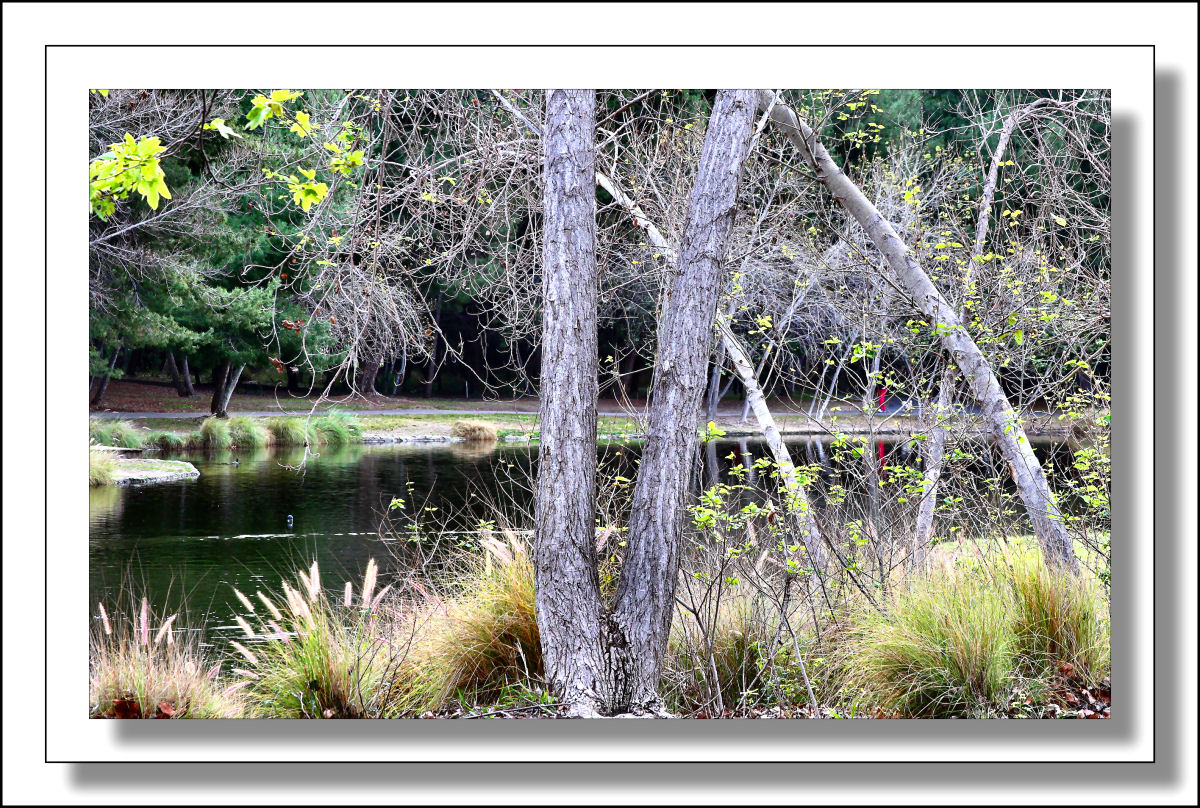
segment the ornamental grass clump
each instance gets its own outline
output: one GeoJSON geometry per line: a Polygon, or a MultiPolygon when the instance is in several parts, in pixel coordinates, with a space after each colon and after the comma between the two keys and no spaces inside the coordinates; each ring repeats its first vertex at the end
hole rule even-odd
{"type": "Polygon", "coordinates": [[[297,417],[275,417],[268,420],[267,425],[271,435],[271,443],[276,446],[295,447],[316,444],[314,431],[310,429],[305,419],[297,417]]]}
{"type": "Polygon", "coordinates": [[[498,438],[498,432],[495,426],[487,422],[459,420],[452,423],[451,430],[451,435],[462,439],[467,442],[496,442],[498,438]]]}
{"type": "Polygon", "coordinates": [[[145,597],[129,617],[111,616],[101,603],[90,630],[89,679],[90,716],[94,718],[236,718],[244,715],[245,705],[238,693],[239,687],[222,682],[219,676],[221,663],[202,648],[198,637],[194,633],[180,631],[174,614],[162,620],[152,613],[145,597]]]}
{"type": "Polygon", "coordinates": [[[111,452],[93,448],[89,449],[89,487],[95,487],[114,484],[116,481],[117,461],[111,452]]]}
{"type": "Polygon", "coordinates": [[[353,417],[335,412],[316,419],[313,423],[313,428],[321,444],[336,446],[345,445],[361,441],[362,436],[361,427],[353,417]]]}
{"type": "Polygon", "coordinates": [[[976,572],[936,567],[926,572],[915,573],[894,591],[892,597],[877,610],[863,607],[852,619],[842,650],[845,684],[855,702],[912,717],[942,717],[952,715],[984,715],[1004,705],[1014,683],[1017,645],[1012,616],[1014,606],[1010,592],[987,576],[976,572]]]}
{"type": "Polygon", "coordinates": [[[243,450],[261,448],[270,444],[272,435],[267,425],[260,420],[247,417],[233,417],[228,420],[230,439],[232,447],[243,450]]]}
{"type": "Polygon", "coordinates": [[[229,449],[232,444],[232,439],[229,419],[210,417],[202,422],[199,432],[200,448],[222,450],[229,449]]]}
{"type": "Polygon", "coordinates": [[[406,666],[405,709],[418,713],[464,703],[468,707],[488,703],[516,683],[539,683],[544,675],[536,614],[533,562],[524,543],[514,534],[504,531],[504,541],[486,529],[481,542],[484,552],[467,557],[437,590],[416,585],[424,601],[417,605],[416,640],[406,666]]]}
{"type": "Polygon", "coordinates": [[[399,696],[404,680],[398,673],[408,655],[411,637],[399,612],[383,602],[391,587],[377,587],[377,564],[371,559],[358,594],[348,581],[339,598],[323,591],[320,570],[315,561],[308,571],[298,573],[298,587],[283,581],[280,593],[256,592],[253,598],[234,590],[247,613],[235,618],[246,637],[230,644],[240,663],[234,670],[254,717],[283,718],[390,718],[400,713],[399,696]]]}

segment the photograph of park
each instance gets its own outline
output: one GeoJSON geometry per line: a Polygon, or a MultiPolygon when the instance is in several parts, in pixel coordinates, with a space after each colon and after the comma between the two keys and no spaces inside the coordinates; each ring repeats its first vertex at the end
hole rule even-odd
{"type": "Polygon", "coordinates": [[[1110,719],[1110,689],[1111,99],[1108,89],[132,89],[88,92],[89,517],[89,716],[94,718],[347,719],[1110,719]]]}

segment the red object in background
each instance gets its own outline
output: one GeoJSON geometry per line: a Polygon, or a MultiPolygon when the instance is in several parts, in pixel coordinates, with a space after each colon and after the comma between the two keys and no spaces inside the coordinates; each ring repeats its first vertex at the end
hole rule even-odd
{"type": "Polygon", "coordinates": [[[887,389],[888,388],[884,387],[879,389],[879,411],[883,412],[886,411],[886,402],[885,404],[887,389]]]}

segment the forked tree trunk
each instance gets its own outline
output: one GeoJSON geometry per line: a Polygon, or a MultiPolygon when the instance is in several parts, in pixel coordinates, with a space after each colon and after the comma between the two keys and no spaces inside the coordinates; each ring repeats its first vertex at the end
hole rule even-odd
{"type": "Polygon", "coordinates": [[[214,393],[210,408],[212,415],[219,418],[227,418],[229,404],[245,366],[244,364],[233,365],[231,361],[225,360],[214,376],[215,386],[214,393]]]}
{"type": "Polygon", "coordinates": [[[623,563],[613,615],[620,645],[611,652],[618,664],[616,706],[619,710],[658,711],[663,707],[657,691],[675,603],[680,544],[686,516],[686,496],[698,438],[697,429],[712,339],[712,331],[736,208],[737,192],[756,114],[756,95],[752,90],[719,91],[709,123],[692,194],[677,268],[661,323],[646,440],[640,462],[630,516],[628,553],[623,563]]]}
{"type": "Polygon", "coordinates": [[[594,162],[595,91],[551,90],[547,92],[546,131],[543,141],[544,158],[543,291],[544,305],[540,397],[541,430],[535,508],[535,548],[536,608],[545,672],[553,692],[578,717],[609,711],[612,704],[612,677],[606,657],[603,602],[600,595],[595,532],[598,373],[597,298],[594,162]]]}
{"type": "Polygon", "coordinates": [[[168,352],[166,366],[177,392],[180,397],[187,397],[188,393],[182,376],[175,360],[173,352],[168,352]]]}
{"type": "Polygon", "coordinates": [[[1028,513],[1048,563],[1074,569],[1078,568],[1069,536],[1043,470],[1030,445],[1018,415],[1013,410],[983,352],[969,335],[956,312],[920,267],[896,232],[855,184],[841,171],[811,128],[769,91],[760,91],[759,102],[792,143],[835,199],[853,216],[887,260],[897,280],[925,318],[961,372],[966,385],[982,411],[990,436],[998,444],[1028,513]]]}

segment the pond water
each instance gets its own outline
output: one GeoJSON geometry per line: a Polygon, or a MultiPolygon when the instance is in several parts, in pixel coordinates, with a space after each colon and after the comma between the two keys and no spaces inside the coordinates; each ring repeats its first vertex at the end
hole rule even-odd
{"type": "MultiPolygon", "coordinates": [[[[110,606],[146,595],[158,612],[184,610],[190,625],[205,625],[211,632],[238,631],[231,618],[237,611],[233,586],[252,595],[256,589],[278,591],[281,577],[318,560],[326,586],[360,580],[368,560],[374,557],[385,569],[405,550],[414,514],[430,533],[435,529],[472,530],[484,519],[529,525],[532,508],[531,482],[536,468],[537,445],[513,444],[475,448],[462,444],[355,446],[323,450],[300,472],[284,467],[300,462],[303,450],[179,454],[201,471],[198,480],[131,488],[102,487],[90,491],[90,596],[110,606]],[[404,499],[404,509],[389,510],[393,496],[404,499]]],[[[751,441],[720,441],[710,445],[698,467],[697,479],[724,479],[736,457],[764,455],[765,448],[751,441]]],[[[606,444],[600,449],[603,472],[634,478],[639,444],[606,444]]],[[[795,461],[832,465],[828,443],[802,439],[790,443],[795,461]]],[[[881,453],[886,465],[911,465],[915,458],[906,444],[880,443],[868,453],[881,453]]],[[[1064,444],[1040,443],[1037,451],[1059,463],[1067,456],[1064,444]]],[[[818,487],[816,505],[824,504],[818,487]]],[[[453,540],[442,547],[453,552],[453,540]]]]}

